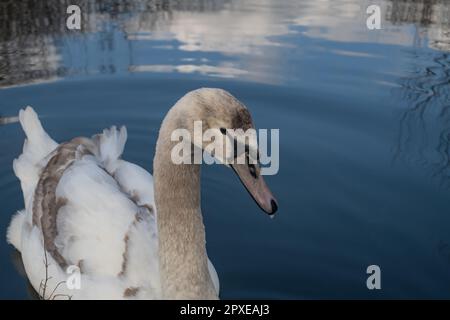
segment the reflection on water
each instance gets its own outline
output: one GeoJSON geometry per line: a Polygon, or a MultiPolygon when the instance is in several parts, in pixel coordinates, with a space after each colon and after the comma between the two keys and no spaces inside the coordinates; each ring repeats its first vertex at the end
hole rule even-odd
{"type": "Polygon", "coordinates": [[[425,165],[433,167],[433,174],[444,182],[449,175],[450,133],[449,129],[450,119],[449,109],[450,105],[449,94],[450,61],[447,53],[429,52],[417,57],[416,71],[410,77],[403,79],[400,93],[402,98],[411,102],[411,106],[401,115],[398,147],[396,151],[396,156],[401,157],[406,154],[413,161],[418,161],[425,165]]]}
{"type": "Polygon", "coordinates": [[[448,6],[448,1],[442,0],[407,0],[405,1],[389,1],[390,3],[387,9],[386,19],[394,24],[414,24],[418,29],[418,37],[429,42],[429,47],[441,50],[450,50],[450,6],[448,6]]]}
{"type": "MultiPolygon", "coordinates": [[[[285,36],[300,34],[313,38],[324,38],[339,41],[364,42],[368,41],[408,45],[419,39],[427,42],[432,48],[447,49],[449,44],[449,8],[441,1],[378,1],[388,21],[394,24],[417,24],[420,29],[416,33],[400,32],[387,25],[382,41],[375,32],[370,33],[364,28],[366,15],[365,10],[370,1],[321,1],[314,4],[308,1],[295,1],[253,0],[249,1],[229,0],[199,0],[187,1],[165,0],[137,0],[115,1],[111,0],[75,1],[82,9],[82,31],[66,30],[65,23],[67,6],[74,1],[23,1],[0,1],[0,86],[4,87],[35,82],[54,81],[64,77],[86,74],[107,74],[135,72],[180,73],[196,73],[218,77],[238,78],[267,83],[279,83],[293,80],[280,75],[285,71],[279,64],[282,57],[293,45],[276,39],[285,36]],[[175,57],[169,55],[164,59],[164,53],[177,50],[180,54],[175,57]],[[149,47],[161,54],[149,56],[145,55],[149,47]],[[253,11],[255,7],[267,9],[253,11]],[[214,53],[221,54],[219,58],[214,53]]],[[[290,50],[294,54],[303,54],[297,50],[290,50]]]]}
{"type": "Polygon", "coordinates": [[[430,167],[433,175],[443,184],[447,185],[450,177],[450,133],[449,129],[450,119],[449,109],[450,105],[449,95],[450,91],[450,61],[446,51],[450,49],[450,8],[445,1],[393,1],[386,18],[394,24],[411,23],[416,27],[414,49],[411,53],[412,68],[408,76],[401,79],[401,89],[397,92],[403,100],[407,102],[408,106],[401,116],[398,143],[395,153],[395,157],[414,162],[430,167]],[[438,50],[427,50],[420,45],[425,42],[430,48],[438,50]]]}
{"type": "Polygon", "coordinates": [[[164,0],[130,1],[76,1],[82,12],[82,31],[73,31],[66,29],[67,7],[76,2],[63,0],[53,1],[4,1],[0,2],[0,54],[0,86],[8,86],[33,82],[52,81],[62,77],[79,73],[114,73],[120,67],[115,62],[113,57],[119,46],[128,46],[126,54],[130,65],[134,54],[132,42],[139,39],[140,32],[153,31],[166,28],[174,18],[174,13],[191,12],[210,12],[222,9],[228,2],[213,0],[181,1],[164,0]],[[91,66],[87,60],[94,56],[98,60],[91,66]],[[92,44],[90,37],[96,37],[92,44]]]}
{"type": "MultiPolygon", "coordinates": [[[[450,272],[448,261],[450,237],[448,231],[450,202],[447,190],[428,178],[433,175],[444,181],[450,176],[450,114],[449,89],[450,9],[446,1],[322,0],[166,0],[0,1],[0,196],[5,214],[0,215],[0,231],[5,232],[11,213],[21,208],[23,201],[19,184],[12,170],[12,161],[21,151],[24,136],[16,122],[19,108],[31,103],[37,109],[50,133],[60,142],[78,135],[90,135],[111,124],[126,124],[130,134],[125,157],[150,170],[157,130],[163,116],[176,99],[189,90],[202,86],[218,86],[231,91],[249,106],[259,127],[281,129],[280,173],[268,179],[282,206],[279,217],[268,223],[225,170],[205,167],[202,190],[207,228],[208,249],[221,277],[224,298],[360,298],[449,297],[450,272]],[[365,268],[371,264],[380,264],[386,285],[381,292],[367,291],[365,268]],[[83,14],[81,31],[70,31],[65,28],[66,9],[69,4],[79,4],[83,14]],[[369,4],[380,4],[382,11],[382,30],[369,31],[366,27],[366,9],[369,4]]],[[[26,297],[26,280],[18,278],[5,254],[12,249],[4,241],[0,243],[0,280],[9,290],[0,290],[0,297],[26,297]]]]}

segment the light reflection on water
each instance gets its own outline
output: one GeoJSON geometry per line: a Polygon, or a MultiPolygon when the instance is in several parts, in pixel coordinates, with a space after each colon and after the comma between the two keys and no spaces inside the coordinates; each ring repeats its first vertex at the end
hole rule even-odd
{"type": "MultiPolygon", "coordinates": [[[[5,14],[10,12],[3,21],[6,39],[2,43],[4,76],[3,86],[46,80],[53,81],[60,77],[86,73],[111,73],[141,70],[148,72],[166,72],[199,73],[209,75],[229,77],[239,77],[247,80],[268,83],[299,80],[299,75],[288,73],[289,77],[285,77],[288,66],[281,63],[288,53],[302,54],[300,43],[283,40],[285,36],[320,38],[336,41],[351,42],[378,42],[405,45],[412,45],[415,36],[405,27],[400,31],[389,24],[382,36],[363,28],[365,24],[367,1],[321,1],[314,3],[310,1],[220,1],[210,0],[206,1],[125,1],[120,4],[113,1],[79,2],[84,14],[82,32],[70,31],[65,28],[63,11],[67,3],[62,1],[26,7],[26,1],[17,4],[13,2],[3,4],[5,14]],[[20,61],[16,58],[19,51],[21,55],[20,61]],[[21,14],[32,11],[37,14],[21,14]]],[[[409,12],[408,8],[398,7],[395,2],[380,2],[388,20],[415,22],[422,17],[399,17],[398,11],[409,12]]],[[[445,39],[433,38],[432,43],[445,43],[445,39]]],[[[443,32],[430,31],[430,34],[440,37],[443,32]]]]}
{"type": "MultiPolygon", "coordinates": [[[[1,86],[7,86],[34,82],[55,81],[62,77],[84,74],[130,72],[139,71],[163,73],[197,73],[216,76],[231,77],[266,83],[285,83],[292,80],[301,81],[301,74],[290,74],[288,65],[282,63],[287,54],[303,55],[302,44],[290,41],[294,36],[298,41],[304,37],[354,43],[378,43],[411,46],[423,41],[432,48],[447,49],[449,45],[447,8],[442,1],[378,1],[383,13],[383,32],[371,32],[364,28],[366,16],[365,11],[370,1],[271,1],[231,1],[203,0],[181,2],[177,1],[148,1],[126,1],[119,3],[112,1],[82,1],[78,3],[83,12],[82,31],[71,31],[66,29],[64,12],[68,1],[42,2],[37,5],[29,1],[2,3],[2,24],[5,31],[2,36],[1,86]]],[[[369,55],[373,54],[363,49],[359,52],[355,50],[343,51],[336,50],[335,54],[369,55]]]]}
{"type": "MultiPolygon", "coordinates": [[[[20,107],[30,104],[36,107],[51,135],[61,142],[77,135],[91,135],[112,124],[126,124],[130,135],[125,157],[150,170],[157,130],[168,107],[187,91],[204,85],[227,88],[249,106],[259,128],[280,128],[280,174],[266,179],[280,201],[280,215],[273,221],[266,221],[233,178],[225,168],[205,167],[202,191],[209,253],[221,276],[223,298],[368,298],[449,297],[450,269],[446,249],[449,243],[450,207],[447,184],[450,146],[448,86],[449,82],[450,10],[444,1],[293,1],[260,0],[120,1],[76,1],[84,13],[82,31],[68,31],[65,27],[65,8],[74,1],[5,1],[0,3],[0,99],[0,125],[0,145],[0,201],[3,205],[0,230],[6,230],[11,214],[22,206],[20,186],[11,169],[12,160],[20,153],[23,137],[15,118],[20,107]],[[365,268],[371,264],[380,264],[385,286],[381,292],[369,292],[365,287],[365,268]],[[380,4],[383,13],[382,30],[370,31],[365,27],[366,8],[370,4],[380,4]]],[[[0,297],[27,297],[25,281],[14,269],[10,259],[12,249],[2,241],[1,280],[7,290],[0,290],[0,297]]]]}

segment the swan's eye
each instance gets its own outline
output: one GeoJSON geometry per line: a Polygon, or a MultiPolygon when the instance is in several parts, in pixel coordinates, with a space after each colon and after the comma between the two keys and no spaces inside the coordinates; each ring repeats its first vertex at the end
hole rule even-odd
{"type": "Polygon", "coordinates": [[[246,155],[246,162],[248,163],[249,171],[252,176],[252,177],[256,179],[257,177],[256,168],[254,164],[250,163],[250,160],[248,152],[246,155]]]}
{"type": "Polygon", "coordinates": [[[224,128],[220,128],[221,133],[224,135],[226,134],[226,129],[224,128]]]}
{"type": "Polygon", "coordinates": [[[250,173],[253,177],[254,178],[256,179],[257,178],[256,169],[255,165],[253,164],[249,164],[248,167],[249,165],[249,169],[250,173]]]}

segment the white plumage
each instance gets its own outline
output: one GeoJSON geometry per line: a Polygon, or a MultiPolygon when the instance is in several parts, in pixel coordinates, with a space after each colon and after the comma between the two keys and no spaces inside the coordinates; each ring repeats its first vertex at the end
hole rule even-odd
{"type": "MultiPolygon", "coordinates": [[[[44,299],[56,298],[103,299],[142,298],[151,299],[161,298],[161,288],[158,258],[158,240],[152,176],[144,169],[134,164],[120,159],[127,137],[126,129],[113,127],[92,139],[96,152],[83,153],[80,147],[74,160],[64,172],[58,182],[55,194],[58,199],[64,199],[64,205],[59,209],[56,222],[57,232],[54,242],[59,252],[69,265],[75,265],[81,269],[81,289],[72,290],[65,283],[57,284],[68,279],[68,275],[53,258],[51,254],[46,254],[48,261],[48,274],[52,276],[47,282],[44,299]]],[[[30,106],[19,113],[21,125],[27,136],[22,153],[13,165],[15,174],[20,180],[24,197],[25,209],[15,214],[7,232],[8,242],[15,246],[21,253],[26,272],[31,283],[37,292],[43,293],[41,284],[46,274],[43,235],[40,225],[33,224],[33,206],[36,188],[42,172],[58,145],[43,129],[37,115],[30,106]]],[[[218,277],[212,265],[208,260],[209,270],[217,291],[218,289],[218,277]]]]}

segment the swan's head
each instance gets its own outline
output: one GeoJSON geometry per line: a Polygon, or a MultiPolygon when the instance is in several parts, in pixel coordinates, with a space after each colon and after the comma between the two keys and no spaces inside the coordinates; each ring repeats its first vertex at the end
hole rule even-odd
{"type": "Polygon", "coordinates": [[[202,88],[188,93],[176,104],[180,106],[178,110],[179,127],[188,129],[193,135],[193,144],[200,149],[208,153],[222,163],[230,167],[236,173],[247,190],[262,210],[272,216],[277,210],[279,205],[264,181],[259,164],[259,153],[256,136],[256,132],[248,109],[238,100],[224,89],[202,88]],[[201,129],[199,130],[199,121],[201,121],[201,129]]]}

